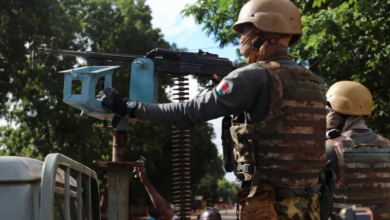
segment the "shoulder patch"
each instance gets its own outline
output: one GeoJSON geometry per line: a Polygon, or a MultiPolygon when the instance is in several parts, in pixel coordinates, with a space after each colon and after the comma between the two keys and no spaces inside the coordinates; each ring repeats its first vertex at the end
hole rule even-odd
{"type": "Polygon", "coordinates": [[[225,94],[229,91],[230,91],[230,89],[228,85],[225,81],[226,80],[222,80],[218,85],[216,88],[216,91],[219,96],[221,96],[225,94]]]}

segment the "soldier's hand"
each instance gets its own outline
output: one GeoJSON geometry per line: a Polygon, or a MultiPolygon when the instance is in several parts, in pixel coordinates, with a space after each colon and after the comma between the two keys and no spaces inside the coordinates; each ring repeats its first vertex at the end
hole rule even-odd
{"type": "Polygon", "coordinates": [[[102,105],[119,116],[124,117],[127,113],[127,108],[126,104],[129,99],[121,95],[118,91],[113,88],[106,88],[98,93],[97,97],[96,95],[97,100],[102,102],[102,105]]]}
{"type": "MultiPolygon", "coordinates": [[[[133,172],[134,174],[137,174],[137,171],[139,171],[138,177],[137,175],[135,175],[135,178],[138,178],[139,177],[141,182],[144,183],[146,183],[148,181],[147,174],[146,170],[144,166],[140,167],[134,167],[133,172]]],[[[139,162],[138,160],[137,162],[139,162]]]]}
{"type": "Polygon", "coordinates": [[[222,80],[224,77],[219,76],[214,74],[213,76],[213,80],[215,88],[217,85],[218,87],[218,85],[222,80]]]}

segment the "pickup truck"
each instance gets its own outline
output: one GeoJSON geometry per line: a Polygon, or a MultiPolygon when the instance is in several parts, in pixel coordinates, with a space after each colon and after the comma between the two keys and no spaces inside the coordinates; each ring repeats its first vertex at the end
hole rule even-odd
{"type": "Polygon", "coordinates": [[[10,156],[4,156],[0,157],[0,220],[93,220],[100,220],[99,195],[98,179],[95,171],[61,154],[55,153],[47,156],[44,162],[34,159],[22,157],[10,156]]]}

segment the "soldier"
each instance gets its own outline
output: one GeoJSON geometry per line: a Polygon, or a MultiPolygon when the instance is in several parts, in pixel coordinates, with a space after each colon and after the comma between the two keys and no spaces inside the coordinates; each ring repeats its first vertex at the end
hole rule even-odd
{"type": "Polygon", "coordinates": [[[219,209],[211,207],[206,207],[205,209],[199,217],[198,220],[221,220],[222,218],[220,212],[219,214],[219,209]]]}
{"type": "Polygon", "coordinates": [[[333,198],[333,219],[339,219],[340,210],[354,204],[358,206],[371,208],[374,215],[374,219],[390,219],[390,185],[389,181],[390,173],[390,141],[370,130],[365,124],[364,117],[370,117],[372,112],[373,100],[370,91],[364,86],[358,83],[350,81],[340,81],[331,86],[327,93],[328,104],[327,127],[333,130],[327,134],[329,139],[326,144],[327,152],[327,161],[330,161],[330,168],[334,170],[337,175],[336,187],[333,198]]]}
{"type": "Polygon", "coordinates": [[[323,134],[326,128],[326,90],[320,78],[305,68],[297,64],[288,57],[287,48],[295,44],[302,36],[301,18],[298,8],[288,0],[252,0],[245,4],[233,29],[241,35],[241,54],[250,65],[233,71],[221,81],[215,89],[197,98],[184,103],[150,104],[127,99],[111,88],[100,92],[97,96],[103,105],[121,117],[127,114],[131,118],[184,128],[190,128],[198,123],[224,116],[235,115],[230,131],[234,146],[232,151],[236,176],[242,181],[239,202],[242,206],[241,220],[273,219],[320,219],[319,208],[319,189],[325,186],[318,183],[319,172],[325,165],[325,138],[323,134]]]}

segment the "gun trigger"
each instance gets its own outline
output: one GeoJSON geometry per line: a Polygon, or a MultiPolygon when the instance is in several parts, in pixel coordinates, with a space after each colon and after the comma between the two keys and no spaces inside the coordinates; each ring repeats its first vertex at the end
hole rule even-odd
{"type": "Polygon", "coordinates": [[[219,84],[221,82],[215,79],[216,78],[211,78],[211,81],[215,84],[219,84]]]}

